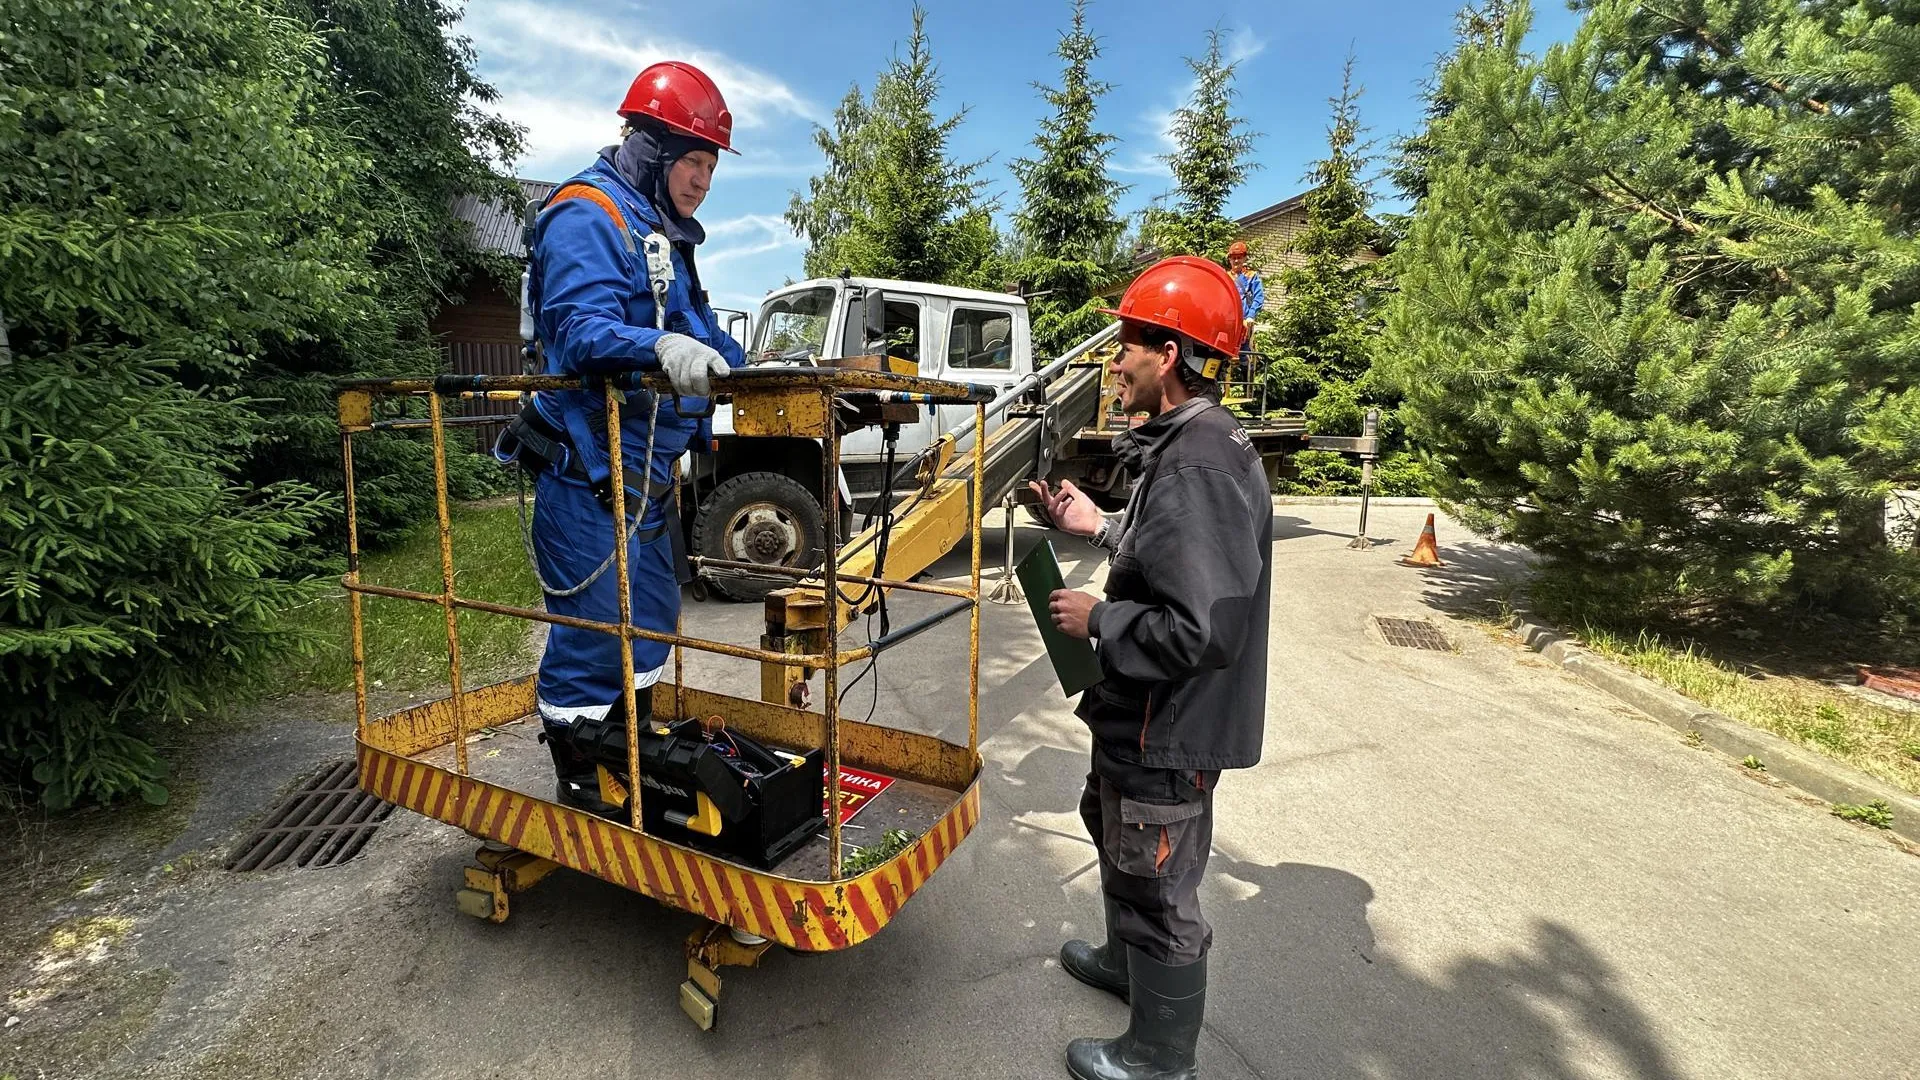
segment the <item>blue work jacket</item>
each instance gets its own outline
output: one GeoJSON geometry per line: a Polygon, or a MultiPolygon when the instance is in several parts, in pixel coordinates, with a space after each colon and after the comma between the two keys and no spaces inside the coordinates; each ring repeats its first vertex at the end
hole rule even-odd
{"type": "MultiPolygon", "coordinates": [[[[693,272],[691,244],[672,244],[673,277],[667,291],[665,330],[656,327],[655,304],[646,251],[647,236],[661,230],[661,213],[602,160],[558,187],[538,216],[535,228],[529,298],[548,374],[583,375],[660,369],[654,346],[663,332],[680,333],[708,344],[737,369],[747,362],[743,350],[719,324],[693,272]]],[[[605,484],[610,475],[605,400],[600,390],[540,391],[535,400],[544,418],[562,430],[593,485],[605,484]]],[[[656,501],[670,485],[672,464],[685,450],[706,451],[711,437],[710,421],[691,415],[707,411],[708,400],[661,394],[653,412],[659,419],[650,469],[656,501]]],[[[629,491],[637,490],[648,440],[648,392],[629,392],[622,407],[623,460],[629,491]]]]}

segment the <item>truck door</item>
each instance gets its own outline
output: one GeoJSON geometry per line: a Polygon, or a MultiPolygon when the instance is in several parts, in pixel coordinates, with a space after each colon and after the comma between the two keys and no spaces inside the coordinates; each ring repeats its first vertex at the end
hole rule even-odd
{"type": "MultiPolygon", "coordinates": [[[[856,348],[884,349],[887,356],[915,363],[923,374],[938,365],[927,355],[934,315],[924,298],[888,292],[885,296],[884,346],[878,342],[859,345],[849,341],[843,349],[843,355],[856,355],[856,348]]],[[[848,434],[842,441],[842,473],[856,501],[861,503],[882,488],[884,447],[881,428],[871,426],[848,434]]],[[[902,425],[898,437],[896,467],[932,442],[934,420],[923,408],[914,422],[902,425]]],[[[858,331],[851,329],[859,319],[860,299],[856,296],[847,300],[849,335],[858,331]]]]}
{"type": "MultiPolygon", "coordinates": [[[[1031,362],[1019,363],[1027,352],[1015,338],[1016,323],[1012,310],[971,305],[956,300],[948,313],[944,352],[938,377],[956,381],[998,386],[1003,392],[1031,372],[1020,370],[1031,362]]],[[[936,428],[943,433],[965,422],[974,414],[971,405],[944,405],[937,408],[936,428]]],[[[989,434],[1005,421],[1005,413],[989,418],[989,434]]],[[[959,449],[972,445],[968,439],[959,449]]]]}

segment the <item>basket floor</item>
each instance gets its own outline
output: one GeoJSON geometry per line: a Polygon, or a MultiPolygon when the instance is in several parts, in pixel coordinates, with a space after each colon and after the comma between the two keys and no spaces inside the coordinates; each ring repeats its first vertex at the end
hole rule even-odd
{"type": "MultiPolygon", "coordinates": [[[[472,733],[468,740],[469,772],[474,778],[542,799],[553,800],[555,781],[550,751],[537,740],[541,726],[528,715],[506,724],[472,733]]],[[[917,838],[935,825],[962,798],[962,793],[897,777],[887,789],[872,799],[843,828],[842,845],[849,850],[878,843],[887,829],[903,829],[917,838]]],[[[828,838],[824,823],[819,833],[768,872],[795,880],[824,881],[829,879],[828,838]]],[[[454,770],[455,750],[452,741],[419,754],[414,759],[449,772],[454,770]]],[[[723,855],[708,856],[730,862],[723,855]]]]}

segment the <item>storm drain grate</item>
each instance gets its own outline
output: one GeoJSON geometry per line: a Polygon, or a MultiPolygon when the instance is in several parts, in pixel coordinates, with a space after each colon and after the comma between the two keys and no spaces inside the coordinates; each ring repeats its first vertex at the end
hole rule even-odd
{"type": "Polygon", "coordinates": [[[1443,634],[1432,624],[1424,620],[1375,616],[1374,622],[1389,645],[1400,647],[1447,652],[1452,651],[1452,646],[1443,634]]]}
{"type": "Polygon", "coordinates": [[[327,867],[346,862],[358,854],[381,822],[392,812],[393,805],[357,788],[357,763],[350,761],[324,767],[312,779],[271,811],[261,827],[237,845],[225,868],[235,871],[265,870],[290,861],[298,867],[327,867]]]}

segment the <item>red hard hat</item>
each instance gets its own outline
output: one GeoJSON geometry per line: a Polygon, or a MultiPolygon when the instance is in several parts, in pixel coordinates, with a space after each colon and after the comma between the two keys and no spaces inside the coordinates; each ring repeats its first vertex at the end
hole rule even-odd
{"type": "Polygon", "coordinates": [[[1226,270],[1210,260],[1179,255],[1154,264],[1140,274],[1124,292],[1117,309],[1106,309],[1102,312],[1129,322],[1158,326],[1181,334],[1230,358],[1240,351],[1245,331],[1240,294],[1234,280],[1226,270]]]}
{"type": "Polygon", "coordinates": [[[623,118],[650,117],[675,131],[709,141],[721,149],[737,153],[730,144],[733,119],[716,84],[701,70],[685,62],[665,61],[648,66],[633,82],[618,112],[623,118]]]}
{"type": "Polygon", "coordinates": [[[1230,246],[1228,250],[1229,257],[1242,256],[1248,255],[1248,245],[1242,241],[1235,241],[1230,246]]]}

